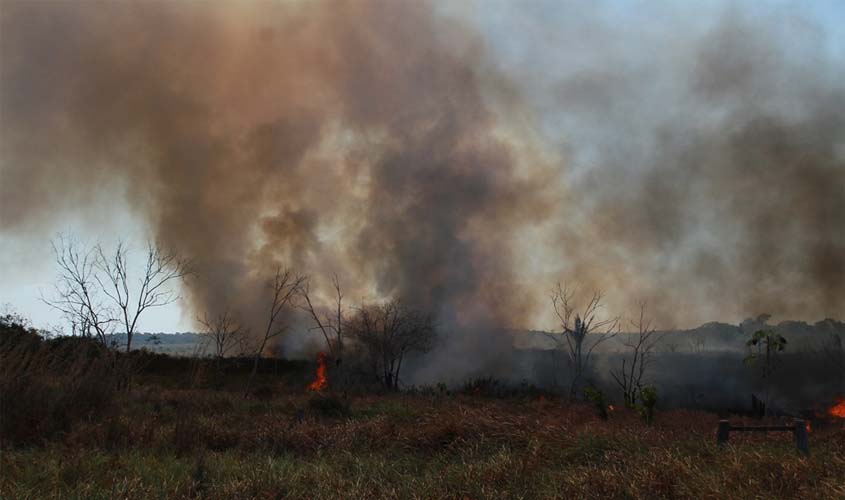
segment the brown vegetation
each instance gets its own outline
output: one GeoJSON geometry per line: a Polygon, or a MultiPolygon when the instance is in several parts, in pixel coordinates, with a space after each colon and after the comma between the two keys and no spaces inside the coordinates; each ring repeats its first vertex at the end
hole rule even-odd
{"type": "Polygon", "coordinates": [[[799,457],[788,434],[738,434],[724,450],[715,444],[716,414],[679,410],[658,412],[650,426],[634,410],[614,409],[604,421],[590,405],[569,404],[559,396],[531,389],[503,394],[492,379],[476,380],[457,393],[442,387],[383,395],[305,391],[313,366],[263,358],[250,398],[241,397],[253,367],[250,359],[199,360],[108,350],[94,340],[69,338],[45,340],[23,325],[5,320],[0,343],[1,418],[0,490],[6,498],[511,498],[831,498],[845,495],[841,478],[845,469],[845,427],[839,419],[820,417],[813,422],[810,457],[799,457]],[[122,366],[135,367],[132,386],[116,384],[115,372],[122,366]],[[228,372],[223,384],[205,384],[202,373],[217,373],[220,368],[228,372]]]}
{"type": "Polygon", "coordinates": [[[347,498],[377,497],[458,498],[518,497],[537,498],[830,498],[844,494],[840,476],[845,467],[845,429],[839,425],[814,430],[812,457],[798,457],[788,436],[737,436],[729,450],[717,450],[713,434],[714,415],[678,410],[661,414],[656,424],[648,428],[634,412],[616,411],[607,422],[598,419],[589,406],[571,406],[552,399],[492,399],[469,396],[394,395],[311,400],[300,394],[284,394],[265,402],[241,400],[236,394],[204,390],[155,390],[148,388],[121,397],[120,411],[109,418],[86,421],[40,447],[7,449],[3,455],[2,491],[17,497],[58,497],[113,492],[132,499],[150,496],[272,498],[278,497],[347,498]],[[94,474],[99,463],[111,463],[111,468],[94,474]],[[40,481],[39,467],[46,468],[49,480],[40,481]]]}

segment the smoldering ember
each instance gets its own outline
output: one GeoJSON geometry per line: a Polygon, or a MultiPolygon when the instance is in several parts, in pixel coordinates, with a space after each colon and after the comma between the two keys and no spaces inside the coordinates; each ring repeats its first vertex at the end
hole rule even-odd
{"type": "Polygon", "coordinates": [[[351,0],[207,2],[0,1],[0,490],[6,498],[845,498],[845,52],[845,7],[836,1],[710,0],[704,2],[351,0]]]}

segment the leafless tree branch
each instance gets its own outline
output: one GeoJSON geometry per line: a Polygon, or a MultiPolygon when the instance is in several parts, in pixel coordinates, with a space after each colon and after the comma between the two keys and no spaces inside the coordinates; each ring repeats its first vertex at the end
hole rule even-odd
{"type": "Polygon", "coordinates": [[[414,352],[428,352],[433,346],[437,336],[435,323],[431,315],[407,307],[399,301],[389,301],[381,304],[364,305],[356,311],[348,326],[349,335],[359,342],[369,358],[373,372],[388,389],[396,390],[399,386],[401,369],[406,356],[414,352]]]}
{"type": "Polygon", "coordinates": [[[209,342],[214,350],[214,355],[218,361],[218,366],[221,359],[229,354],[234,350],[243,349],[246,330],[237,321],[230,311],[227,309],[221,313],[211,316],[207,314],[197,320],[203,325],[203,330],[201,333],[209,342]]]}
{"type": "Polygon", "coordinates": [[[643,387],[646,371],[653,360],[653,350],[666,333],[659,334],[652,326],[652,320],[646,317],[647,302],[642,301],[638,304],[639,310],[637,317],[630,321],[634,333],[624,335],[623,345],[629,350],[621,362],[621,368],[617,370],[611,370],[611,375],[622,391],[625,404],[630,407],[635,405],[639,394],[643,387]]]}
{"type": "Polygon", "coordinates": [[[310,329],[320,331],[325,341],[328,351],[335,360],[340,361],[343,355],[345,312],[343,305],[343,297],[337,275],[334,275],[332,281],[335,293],[334,302],[332,310],[319,310],[312,302],[310,291],[310,281],[304,282],[302,288],[302,297],[304,301],[299,307],[308,313],[315,325],[310,329]]]}
{"type": "Polygon", "coordinates": [[[619,317],[600,318],[599,314],[604,296],[601,291],[595,291],[584,305],[579,308],[576,301],[577,286],[572,288],[565,284],[558,283],[551,295],[552,304],[561,328],[560,332],[546,335],[555,341],[558,347],[565,351],[573,370],[573,374],[570,386],[570,398],[575,398],[594,351],[600,345],[618,334],[619,317]]]}
{"type": "Polygon", "coordinates": [[[274,274],[267,285],[270,290],[270,297],[267,321],[263,335],[258,343],[254,356],[253,368],[247,383],[245,397],[248,393],[257,372],[259,361],[270,339],[280,335],[286,331],[287,326],[282,320],[282,313],[292,305],[292,301],[298,296],[302,295],[304,285],[307,283],[307,276],[296,274],[289,269],[277,266],[274,274]]]}
{"type": "Polygon", "coordinates": [[[70,319],[73,332],[89,335],[92,329],[98,339],[105,344],[112,336],[118,324],[122,326],[127,337],[126,348],[128,352],[140,318],[147,309],[171,304],[178,298],[169,286],[190,273],[189,264],[174,253],[165,252],[150,241],[147,246],[147,253],[142,275],[135,286],[130,276],[129,249],[120,241],[112,254],[98,244],[86,249],[75,239],[62,235],[52,244],[59,270],[52,297],[41,297],[44,302],[61,311],[70,319]]]}

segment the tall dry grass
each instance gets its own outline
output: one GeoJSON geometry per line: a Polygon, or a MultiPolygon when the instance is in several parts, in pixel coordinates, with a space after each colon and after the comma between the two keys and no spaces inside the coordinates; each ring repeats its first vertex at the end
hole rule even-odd
{"type": "Polygon", "coordinates": [[[705,498],[845,498],[845,422],[817,418],[810,436],[811,456],[797,454],[790,434],[737,434],[725,450],[715,444],[716,415],[697,411],[657,411],[653,425],[647,425],[636,411],[612,411],[604,421],[590,405],[572,405],[543,393],[501,394],[488,382],[474,384],[466,392],[418,391],[413,394],[357,395],[307,393],[289,372],[284,379],[268,373],[259,384],[267,389],[262,397],[244,398],[240,386],[213,388],[180,383],[190,370],[138,379],[128,390],[121,389],[110,352],[79,340],[48,341],[25,329],[0,338],[0,395],[2,399],[2,446],[0,457],[0,495],[4,498],[594,498],[598,499],[705,498]]]}
{"type": "Polygon", "coordinates": [[[94,341],[78,338],[43,339],[37,332],[20,324],[5,322],[0,327],[0,444],[22,445],[43,442],[70,431],[80,421],[101,419],[109,411],[117,388],[125,382],[129,369],[127,361],[94,341]]]}
{"type": "Polygon", "coordinates": [[[132,498],[768,498],[841,498],[845,491],[845,426],[835,421],[817,421],[811,436],[811,457],[799,456],[789,434],[748,434],[732,436],[732,445],[723,451],[715,445],[715,414],[677,410],[658,413],[653,425],[646,425],[636,411],[614,411],[605,422],[590,405],[572,405],[550,398],[485,398],[469,395],[430,396],[408,395],[337,397],[348,411],[335,415],[310,406],[311,396],[303,391],[280,391],[270,400],[243,399],[240,391],[141,388],[118,394],[113,417],[78,422],[69,433],[58,434],[40,447],[12,447],[3,452],[1,488],[15,498],[115,497],[132,498]]]}

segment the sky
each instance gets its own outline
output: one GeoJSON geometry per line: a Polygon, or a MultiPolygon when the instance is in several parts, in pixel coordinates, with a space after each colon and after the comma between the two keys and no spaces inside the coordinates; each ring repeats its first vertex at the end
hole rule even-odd
{"type": "MultiPolygon", "coordinates": [[[[607,124],[592,110],[582,112],[571,107],[549,106],[550,99],[558,90],[558,83],[584,72],[606,71],[630,66],[631,74],[642,74],[643,82],[626,87],[636,94],[609,107],[606,114],[624,121],[645,102],[685,110],[686,96],[668,67],[676,67],[689,51],[688,45],[727,17],[746,18],[751,24],[760,20],[789,39],[815,37],[808,45],[808,56],[815,57],[822,53],[841,68],[845,65],[845,2],[833,0],[799,1],[763,0],[722,2],[602,1],[595,8],[583,9],[584,2],[527,0],[480,0],[464,3],[434,2],[441,14],[459,19],[479,32],[488,54],[483,63],[511,75],[520,75],[515,91],[521,95],[536,119],[544,142],[551,145],[552,154],[567,158],[571,163],[571,176],[590,176],[592,165],[620,139],[606,135],[607,124]],[[638,106],[626,108],[632,100],[638,106]]],[[[46,224],[40,225],[23,234],[19,230],[0,231],[0,304],[30,318],[36,326],[57,329],[64,327],[62,317],[39,298],[49,292],[56,273],[49,242],[60,233],[74,234],[86,241],[114,245],[119,237],[138,250],[152,233],[144,219],[131,211],[131,205],[117,195],[107,211],[62,209],[46,224]]],[[[195,328],[193,314],[182,300],[168,306],[150,311],[141,319],[140,331],[188,331],[195,328]]],[[[637,115],[636,127],[659,126],[665,115],[637,115]]],[[[633,130],[629,138],[632,142],[653,140],[633,130]]],[[[703,116],[677,119],[706,120],[703,116]]],[[[622,149],[628,155],[636,147],[622,149]]],[[[703,238],[707,235],[693,235],[689,238],[703,238]]],[[[0,59],[0,72],[6,62],[0,59]]],[[[645,156],[634,161],[649,161],[645,156]]]]}

